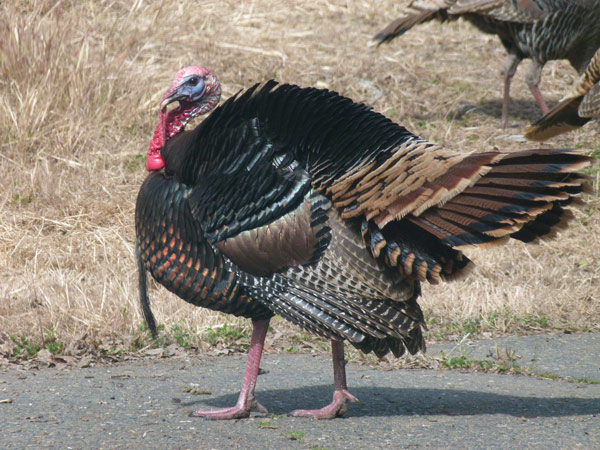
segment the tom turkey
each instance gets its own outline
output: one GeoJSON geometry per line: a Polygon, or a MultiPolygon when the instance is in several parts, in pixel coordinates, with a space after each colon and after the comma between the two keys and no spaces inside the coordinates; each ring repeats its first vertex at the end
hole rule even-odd
{"type": "Polygon", "coordinates": [[[293,415],[330,418],[343,414],[354,397],[347,390],[344,363],[343,341],[379,356],[424,350],[422,313],[417,301],[422,280],[434,283],[464,276],[472,265],[458,248],[500,242],[512,237],[526,242],[549,236],[572,216],[564,207],[588,187],[585,176],[574,172],[590,164],[590,158],[570,150],[528,150],[510,154],[494,152],[475,154],[459,153],[428,143],[382,115],[333,92],[267,81],[234,96],[216,108],[221,88],[213,72],[198,66],[181,69],[162,98],[159,122],[145,164],[150,173],[138,193],[135,218],[142,304],[150,325],[155,328],[146,293],[146,269],[163,286],[192,304],[252,319],[253,329],[246,372],[238,402],[234,407],[213,411],[196,411],[192,414],[213,419],[248,417],[253,406],[264,409],[253,396],[264,341],[270,317],[276,313],[315,334],[331,339],[334,377],[333,402],[319,410],[294,410],[293,415]],[[182,132],[190,118],[214,109],[194,130],[182,132]],[[167,113],[166,105],[178,100],[179,106],[167,113]]]}
{"type": "Polygon", "coordinates": [[[593,118],[600,118],[600,50],[599,48],[578,83],[571,93],[542,118],[526,129],[525,137],[535,141],[542,141],[562,133],[581,127],[593,118]]]}
{"type": "Polygon", "coordinates": [[[523,59],[530,58],[533,62],[525,80],[544,115],[549,111],[539,89],[543,66],[550,60],[567,59],[580,74],[584,71],[594,53],[600,46],[600,0],[413,0],[403,12],[402,16],[392,22],[374,37],[380,43],[387,42],[404,33],[415,25],[435,19],[442,21],[451,20],[462,17],[483,32],[498,35],[508,54],[504,68],[504,91],[502,113],[502,124],[505,129],[508,122],[508,111],[510,96],[510,84],[518,66],[523,59]]]}

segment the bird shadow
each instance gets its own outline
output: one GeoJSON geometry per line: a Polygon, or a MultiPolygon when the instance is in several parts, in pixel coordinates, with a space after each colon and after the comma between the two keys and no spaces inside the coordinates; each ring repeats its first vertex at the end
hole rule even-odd
{"type": "MultiPolygon", "coordinates": [[[[529,418],[540,417],[555,417],[600,414],[600,398],[589,399],[566,397],[542,398],[466,390],[422,388],[358,387],[350,390],[354,395],[363,401],[351,405],[346,415],[356,417],[379,417],[421,415],[435,415],[462,416],[500,414],[529,418]]],[[[287,390],[278,389],[256,392],[256,397],[272,414],[285,414],[296,408],[321,408],[331,397],[333,388],[329,385],[319,385],[287,390]]],[[[215,407],[233,406],[237,400],[237,393],[199,401],[181,402],[181,408],[201,408],[203,404],[215,407]]]]}
{"type": "MultiPolygon", "coordinates": [[[[522,126],[534,122],[542,117],[542,113],[537,104],[534,100],[516,99],[511,99],[509,105],[509,126],[522,126]]],[[[502,115],[502,100],[498,98],[483,100],[476,105],[462,105],[453,116],[455,119],[459,119],[467,113],[473,112],[495,118],[500,120],[502,115]]],[[[551,102],[550,105],[554,104],[556,102],[551,102]]]]}

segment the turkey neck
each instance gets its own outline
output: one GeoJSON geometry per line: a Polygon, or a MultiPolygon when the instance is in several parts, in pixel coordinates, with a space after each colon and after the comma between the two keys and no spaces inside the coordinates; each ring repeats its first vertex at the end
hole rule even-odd
{"type": "Polygon", "coordinates": [[[181,104],[167,114],[165,126],[165,132],[166,140],[170,139],[185,129],[186,125],[194,118],[207,113],[213,109],[219,102],[221,94],[221,89],[219,83],[212,92],[203,97],[201,103],[187,103],[181,104]]]}
{"type": "Polygon", "coordinates": [[[167,141],[182,132],[190,121],[196,117],[207,113],[213,109],[218,104],[221,94],[221,88],[219,83],[213,90],[213,91],[205,96],[200,103],[181,103],[178,107],[173,109],[167,113],[165,108],[161,109],[159,117],[159,122],[155,130],[154,135],[150,143],[150,147],[149,154],[154,154],[160,151],[165,145],[167,141]]]}

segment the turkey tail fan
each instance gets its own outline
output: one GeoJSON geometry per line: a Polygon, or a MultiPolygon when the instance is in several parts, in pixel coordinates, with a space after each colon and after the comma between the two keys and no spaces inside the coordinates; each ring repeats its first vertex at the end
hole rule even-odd
{"type": "Polygon", "coordinates": [[[410,217],[411,221],[437,237],[444,243],[458,248],[476,245],[496,244],[510,237],[527,242],[540,237],[548,238],[573,215],[562,207],[577,200],[576,196],[591,189],[586,176],[577,171],[590,165],[594,160],[574,150],[540,150],[523,151],[506,155],[492,166],[491,170],[471,186],[444,204],[427,210],[419,216],[410,217]]]}
{"type": "Polygon", "coordinates": [[[551,209],[540,214],[532,221],[523,225],[520,230],[510,235],[511,238],[519,240],[526,243],[534,241],[539,238],[548,239],[554,237],[559,229],[565,229],[568,222],[574,217],[571,211],[563,208],[558,204],[555,203],[551,209]]]}
{"type": "Polygon", "coordinates": [[[136,241],[136,257],[138,272],[138,276],[140,299],[140,303],[146,324],[151,333],[152,336],[155,340],[158,336],[157,328],[155,318],[151,310],[149,298],[147,292],[147,277],[146,270],[143,263],[138,243],[136,241]]]}
{"type": "Polygon", "coordinates": [[[378,46],[395,38],[403,34],[416,25],[435,19],[442,21],[448,20],[448,15],[446,11],[448,6],[444,0],[435,2],[413,2],[403,11],[403,15],[389,24],[373,38],[378,42],[378,46]]]}
{"type": "Polygon", "coordinates": [[[526,128],[524,136],[528,139],[534,141],[543,141],[563,133],[579,128],[592,119],[581,117],[578,111],[584,97],[581,96],[568,99],[560,103],[553,108],[545,115],[533,124],[526,128]]]}
{"type": "Polygon", "coordinates": [[[467,157],[444,175],[426,184],[429,199],[454,192],[462,186],[465,179],[472,184],[454,196],[424,210],[421,205],[402,220],[364,221],[361,228],[365,244],[374,258],[382,258],[387,265],[414,279],[436,284],[441,281],[462,278],[468,274],[474,264],[458,249],[471,246],[496,245],[512,238],[527,242],[552,236],[572,218],[572,213],[563,207],[577,200],[577,195],[591,190],[586,176],[575,172],[591,164],[593,159],[573,150],[530,150],[509,154],[474,154],[467,157]]]}

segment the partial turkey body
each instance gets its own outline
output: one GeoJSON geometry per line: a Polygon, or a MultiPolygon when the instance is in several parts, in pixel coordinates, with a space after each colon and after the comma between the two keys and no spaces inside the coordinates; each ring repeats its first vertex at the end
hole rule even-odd
{"type": "Polygon", "coordinates": [[[564,207],[588,187],[586,178],[575,171],[589,165],[591,158],[569,150],[530,150],[513,153],[460,154],[424,141],[385,117],[333,92],[268,81],[230,98],[192,131],[181,132],[193,116],[210,111],[219,102],[220,86],[213,73],[200,67],[182,68],[163,97],[159,123],[145,165],[150,172],[138,195],[135,218],[141,301],[150,329],[156,331],[146,292],[146,269],[162,285],[191,304],[253,319],[253,330],[247,368],[238,402],[234,407],[213,411],[196,411],[193,415],[216,419],[248,417],[253,406],[266,410],[253,397],[268,320],[276,313],[314,334],[331,339],[334,375],[334,401],[320,410],[295,410],[292,414],[327,419],[343,414],[354,397],[347,390],[344,363],[343,341],[379,356],[426,350],[421,330],[425,323],[418,302],[421,281],[438,282],[464,276],[472,265],[458,247],[502,242],[512,237],[526,242],[551,235],[572,216],[564,207]],[[166,106],[177,99],[179,107],[167,113],[166,106]]]}
{"type": "Polygon", "coordinates": [[[406,32],[415,25],[435,19],[442,21],[463,17],[484,33],[497,34],[508,53],[504,68],[504,90],[502,114],[502,126],[507,127],[510,85],[517,68],[522,59],[531,58],[532,64],[525,80],[544,115],[549,111],[538,87],[543,67],[548,60],[567,59],[580,75],[585,70],[595,52],[600,46],[600,1],[596,0],[414,0],[408,6],[401,17],[392,22],[374,37],[381,43],[389,41],[406,32]]]}
{"type": "Polygon", "coordinates": [[[526,130],[525,137],[535,141],[543,141],[559,134],[567,132],[580,127],[593,118],[600,118],[600,48],[596,53],[576,86],[570,94],[541,119],[536,122],[526,130]]]}

